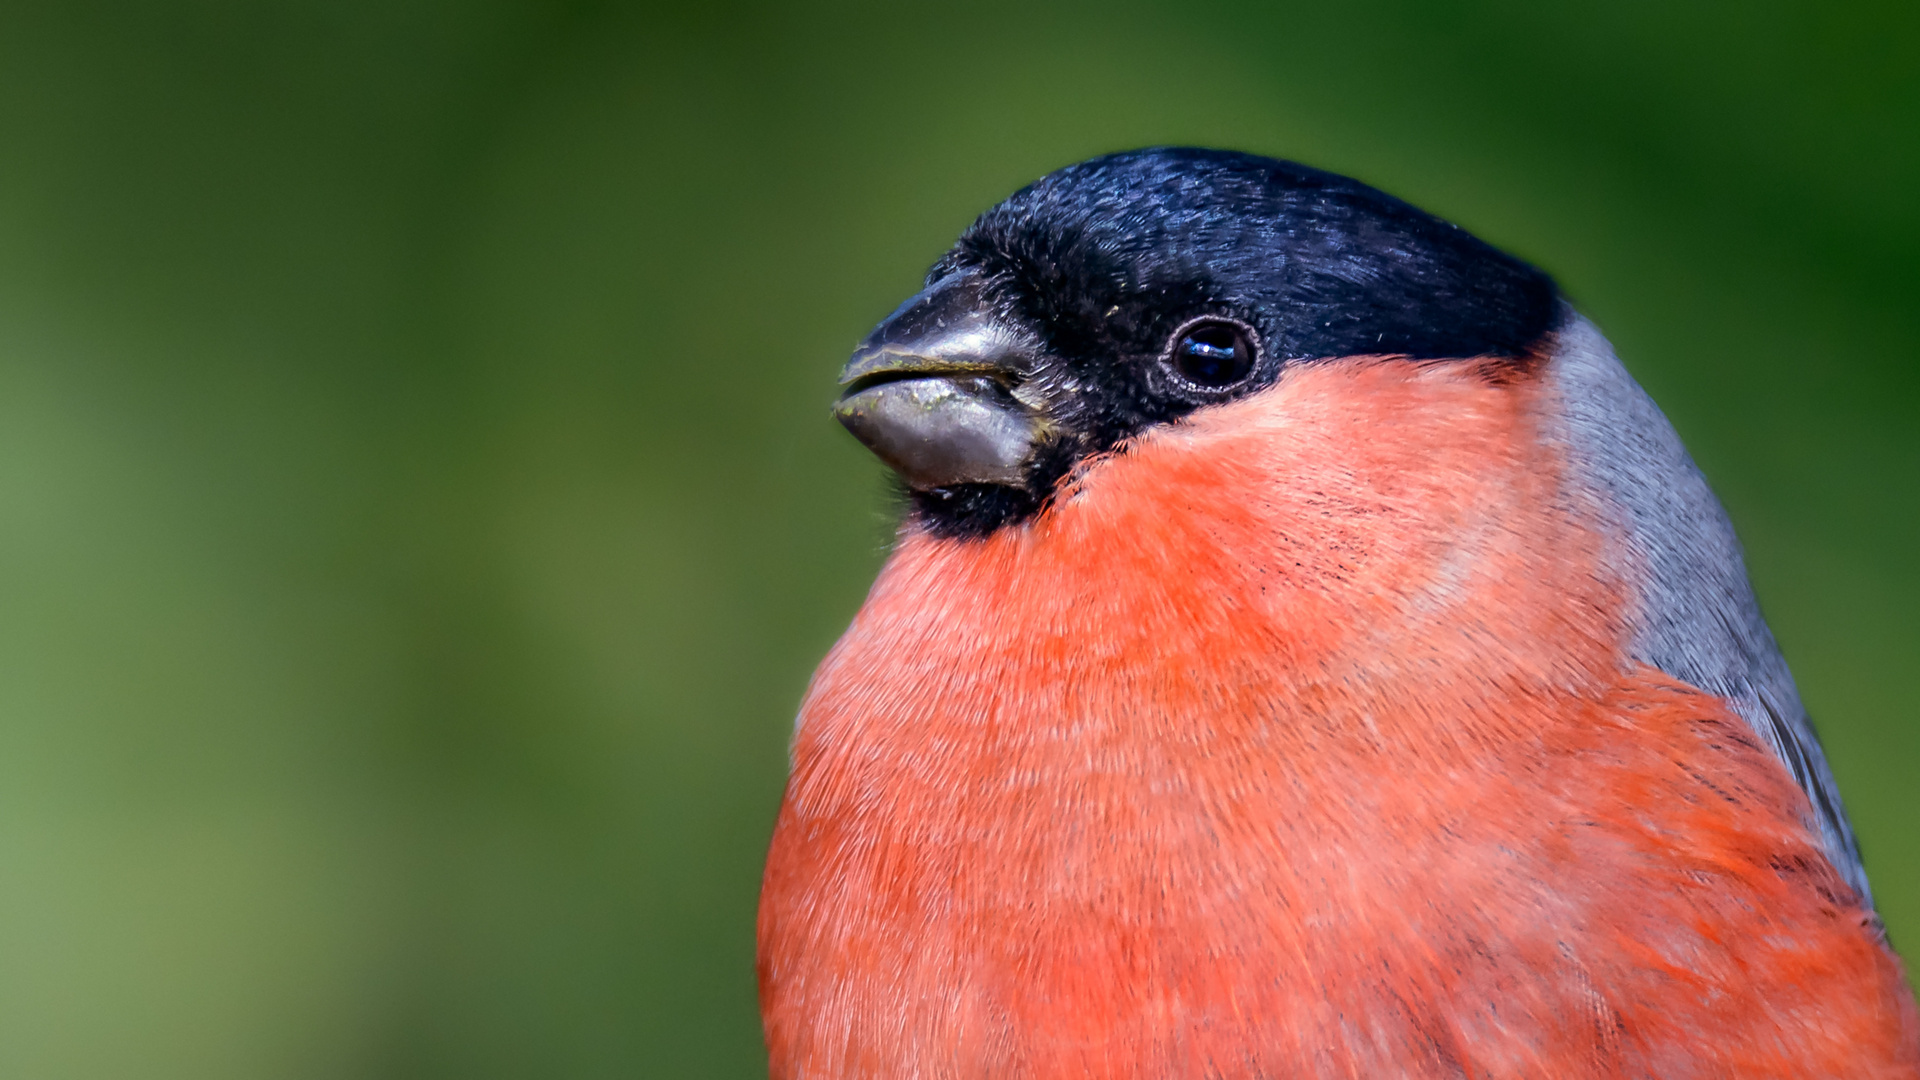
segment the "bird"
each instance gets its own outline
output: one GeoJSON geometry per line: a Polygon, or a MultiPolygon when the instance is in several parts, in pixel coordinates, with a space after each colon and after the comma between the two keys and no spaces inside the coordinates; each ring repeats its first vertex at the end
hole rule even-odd
{"type": "Polygon", "coordinates": [[[846,363],[834,415],[897,475],[902,517],[885,566],[804,693],[762,883],[756,969],[774,1080],[1384,1077],[1920,1077],[1920,1016],[1879,917],[1832,773],[1752,589],[1727,515],[1662,413],[1549,275],[1455,226],[1352,178],[1228,149],[1160,147],[1101,156],[1051,172],[982,214],[846,363]]]}

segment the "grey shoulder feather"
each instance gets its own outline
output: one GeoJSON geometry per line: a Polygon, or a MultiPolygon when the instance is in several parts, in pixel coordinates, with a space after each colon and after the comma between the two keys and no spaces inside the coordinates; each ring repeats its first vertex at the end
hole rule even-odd
{"type": "Polygon", "coordinates": [[[1726,513],[1664,415],[1621,364],[1595,325],[1568,309],[1544,377],[1560,390],[1564,439],[1577,487],[1594,500],[1619,546],[1614,556],[1637,568],[1628,580],[1643,580],[1632,646],[1633,657],[1693,686],[1726,698],[1782,761],[1808,796],[1828,857],[1869,907],[1872,901],[1857,845],[1829,767],[1789,670],[1752,593],[1739,543],[1726,513]]]}

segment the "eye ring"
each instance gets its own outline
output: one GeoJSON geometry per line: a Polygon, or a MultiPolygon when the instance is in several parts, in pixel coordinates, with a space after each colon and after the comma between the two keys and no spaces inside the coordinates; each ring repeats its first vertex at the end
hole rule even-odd
{"type": "Polygon", "coordinates": [[[1202,391],[1215,392],[1231,389],[1245,382],[1259,365],[1261,357],[1259,336],[1250,325],[1237,319],[1219,315],[1205,315],[1188,320],[1171,334],[1161,358],[1161,365],[1183,384],[1202,391]]]}

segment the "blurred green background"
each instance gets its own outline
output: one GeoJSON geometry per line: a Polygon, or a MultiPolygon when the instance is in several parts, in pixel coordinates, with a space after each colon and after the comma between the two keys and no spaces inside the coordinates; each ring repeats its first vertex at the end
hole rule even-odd
{"type": "Polygon", "coordinates": [[[16,1078],[763,1076],[752,979],[752,913],[793,711],[810,670],[857,606],[891,532],[883,477],[825,412],[842,359],[974,214],[1039,173],[1096,152],[1167,141],[1241,147],[1351,173],[1462,223],[1556,273],[1675,420],[1741,526],[1759,589],[1828,743],[1897,943],[1920,941],[1919,725],[1920,533],[1920,5],[1831,3],[1253,3],[689,5],[683,8],[433,0],[73,2],[0,12],[0,1075],[16,1078]]]}

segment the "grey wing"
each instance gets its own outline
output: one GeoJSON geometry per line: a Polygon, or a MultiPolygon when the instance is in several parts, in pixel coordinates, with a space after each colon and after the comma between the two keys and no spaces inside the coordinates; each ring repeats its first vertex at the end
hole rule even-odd
{"type": "Polygon", "coordinates": [[[1626,371],[1596,327],[1568,307],[1545,376],[1561,390],[1563,437],[1577,482],[1600,503],[1625,549],[1620,554],[1645,569],[1640,621],[1632,645],[1635,657],[1689,684],[1726,698],[1782,761],[1809,798],[1829,858],[1870,908],[1873,902],[1856,841],[1822,749],[1789,670],[1752,593],[1741,550],[1726,513],[1663,414],[1626,371]]]}

